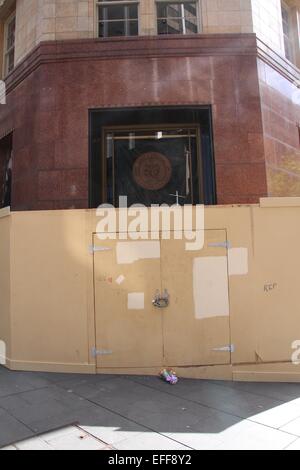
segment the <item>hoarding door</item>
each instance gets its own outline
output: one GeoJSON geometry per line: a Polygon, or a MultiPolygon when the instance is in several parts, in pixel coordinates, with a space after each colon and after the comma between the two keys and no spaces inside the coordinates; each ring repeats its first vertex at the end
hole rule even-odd
{"type": "Polygon", "coordinates": [[[160,260],[160,241],[106,240],[101,242],[95,234],[94,239],[94,267],[95,299],[97,368],[137,368],[156,367],[160,368],[163,362],[162,311],[153,307],[152,303],[156,291],[161,290],[160,260]]]}
{"type": "Polygon", "coordinates": [[[186,251],[186,239],[175,240],[173,235],[161,242],[161,256],[162,290],[166,289],[170,296],[170,304],[163,312],[163,323],[165,364],[171,366],[194,366],[201,365],[226,364],[230,363],[230,351],[232,347],[230,343],[230,332],[227,253],[226,230],[204,230],[204,245],[202,249],[197,251],[186,251]]]}

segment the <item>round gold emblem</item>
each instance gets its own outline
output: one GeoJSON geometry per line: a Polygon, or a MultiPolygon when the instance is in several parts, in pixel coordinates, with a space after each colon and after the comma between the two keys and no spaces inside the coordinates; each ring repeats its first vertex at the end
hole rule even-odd
{"type": "Polygon", "coordinates": [[[172,167],[169,159],[165,156],[157,152],[148,152],[138,157],[134,164],[133,169],[133,176],[135,181],[138,185],[144,189],[149,190],[159,190],[165,187],[169,182],[171,178],[172,172],[172,167]]]}

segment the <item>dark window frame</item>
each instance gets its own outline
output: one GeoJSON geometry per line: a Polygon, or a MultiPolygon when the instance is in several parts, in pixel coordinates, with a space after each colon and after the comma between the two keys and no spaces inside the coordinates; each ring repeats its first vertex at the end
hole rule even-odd
{"type": "Polygon", "coordinates": [[[166,122],[176,124],[183,121],[192,126],[200,126],[202,130],[201,134],[202,138],[201,146],[203,183],[203,197],[205,205],[217,205],[216,170],[214,154],[212,107],[208,105],[191,105],[187,106],[163,106],[141,107],[111,108],[89,109],[89,208],[97,208],[100,204],[107,203],[102,185],[103,175],[102,159],[103,129],[118,126],[125,126],[136,127],[138,123],[147,126],[152,125],[156,125],[160,122],[166,122]],[[161,117],[161,113],[165,113],[162,121],[161,117]]]}
{"type": "Polygon", "coordinates": [[[180,34],[184,35],[193,34],[198,34],[201,30],[200,13],[199,0],[170,0],[166,1],[162,0],[157,0],[156,3],[157,29],[157,35],[180,34]],[[176,10],[174,10],[174,16],[166,15],[162,17],[159,13],[159,9],[163,7],[169,7],[173,6],[177,5],[181,7],[181,14],[179,15],[176,14],[176,10]],[[164,23],[168,28],[168,21],[171,23],[169,28],[173,28],[171,27],[172,21],[176,22],[181,22],[182,31],[160,32],[160,28],[164,23]],[[195,15],[186,15],[186,9],[185,9],[187,5],[192,5],[195,9],[195,15]],[[196,31],[192,32],[188,30],[187,25],[190,21],[191,26],[192,25],[196,27],[196,31]]]}
{"type": "MultiPolygon", "coordinates": [[[[150,124],[146,126],[141,125],[123,126],[115,126],[102,129],[102,143],[101,156],[102,166],[101,170],[102,176],[102,200],[103,200],[117,207],[118,201],[116,189],[117,183],[115,173],[115,156],[114,143],[112,143],[113,167],[111,174],[113,192],[112,201],[108,197],[108,180],[107,154],[106,150],[107,144],[107,138],[111,135],[113,141],[127,139],[130,133],[137,134],[145,134],[143,138],[151,138],[156,142],[158,137],[154,138],[154,134],[160,131],[166,132],[165,137],[161,140],[167,140],[175,137],[168,137],[168,132],[172,134],[173,130],[175,134],[179,130],[184,130],[183,134],[185,138],[190,137],[189,148],[188,152],[189,158],[189,167],[191,174],[189,181],[189,192],[187,198],[191,197],[191,204],[194,205],[198,204],[197,200],[197,196],[202,199],[204,198],[202,183],[203,179],[202,165],[201,138],[201,127],[197,124],[178,123],[169,126],[167,123],[162,124],[158,123],[154,125],[150,124]],[[195,162],[192,164],[191,150],[194,146],[195,154],[195,162]],[[191,140],[194,140],[194,145],[192,145],[191,140]],[[124,137],[120,137],[123,133],[124,137]]],[[[180,203],[185,200],[180,194],[180,203]]],[[[182,138],[179,133],[177,138],[182,138]]],[[[175,194],[173,196],[175,203],[175,194]]],[[[119,196],[124,194],[117,194],[119,196]]]]}
{"type": "Polygon", "coordinates": [[[121,37],[138,36],[139,32],[139,0],[103,0],[97,2],[97,11],[98,37],[102,38],[115,37],[121,37]],[[115,7],[118,6],[123,9],[123,13],[120,18],[108,19],[102,18],[102,11],[104,16],[108,14],[109,10],[109,7],[115,7]],[[123,22],[124,34],[109,34],[109,26],[116,25],[123,22]],[[136,6],[137,15],[133,17],[130,16],[130,10],[132,6],[136,6]],[[132,34],[132,26],[135,30],[135,33],[132,34]],[[103,29],[103,34],[101,34],[101,26],[103,29]]]}
{"type": "Polygon", "coordinates": [[[15,64],[14,65],[15,59],[15,46],[16,24],[16,12],[14,12],[6,19],[4,27],[4,76],[8,75],[14,68],[15,64]],[[10,31],[11,25],[13,25],[12,31],[10,31]]]}
{"type": "Polygon", "coordinates": [[[6,136],[0,140],[0,163],[1,167],[0,176],[1,174],[0,183],[0,209],[12,206],[11,205],[12,193],[12,187],[13,153],[13,133],[11,133],[6,136]]]}
{"type": "Polygon", "coordinates": [[[285,56],[289,61],[294,62],[295,57],[294,50],[294,45],[293,30],[292,25],[291,10],[289,6],[286,2],[282,1],[281,4],[282,19],[283,33],[285,56]]]}

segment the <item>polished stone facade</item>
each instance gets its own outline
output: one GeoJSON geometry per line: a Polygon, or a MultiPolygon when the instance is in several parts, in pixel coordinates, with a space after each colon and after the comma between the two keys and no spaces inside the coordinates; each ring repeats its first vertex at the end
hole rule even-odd
{"type": "MultiPolygon", "coordinates": [[[[256,203],[261,196],[276,195],[272,173],[285,170],[284,157],[292,149],[293,158],[300,159],[300,145],[297,124],[300,114],[300,108],[295,99],[297,89],[294,83],[300,76],[299,71],[283,60],[275,62],[271,52],[261,47],[255,35],[198,35],[191,37],[160,37],[50,42],[41,43],[15,70],[7,79],[8,104],[0,109],[0,136],[6,136],[13,128],[13,171],[12,210],[83,208],[89,207],[89,109],[165,106],[211,106],[213,122],[213,140],[216,170],[217,202],[221,204],[256,203]],[[274,118],[280,114],[280,121],[274,118]]],[[[295,197],[300,195],[298,185],[292,192],[295,197]]],[[[280,192],[291,194],[289,185],[280,192]]],[[[298,178],[298,173],[289,167],[289,173],[296,173],[292,178],[298,178]]]]}

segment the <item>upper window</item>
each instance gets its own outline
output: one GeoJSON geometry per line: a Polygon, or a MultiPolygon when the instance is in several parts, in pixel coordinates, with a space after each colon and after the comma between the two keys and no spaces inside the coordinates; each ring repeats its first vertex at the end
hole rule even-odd
{"type": "Polygon", "coordinates": [[[15,36],[16,22],[16,18],[15,13],[9,17],[5,24],[5,29],[4,54],[4,75],[6,75],[13,70],[14,66],[15,56],[15,36]]]}
{"type": "Polygon", "coordinates": [[[99,37],[129,36],[134,36],[138,35],[138,2],[127,0],[103,0],[98,3],[99,33],[99,37]]]}
{"type": "Polygon", "coordinates": [[[158,34],[193,34],[198,33],[197,2],[183,1],[176,1],[170,2],[162,1],[157,3],[157,8],[158,34]]]}
{"type": "Polygon", "coordinates": [[[291,11],[289,6],[283,2],[282,3],[282,17],[283,27],[284,41],[285,55],[288,60],[292,62],[294,61],[293,40],[292,24],[291,15],[291,11]]]}

